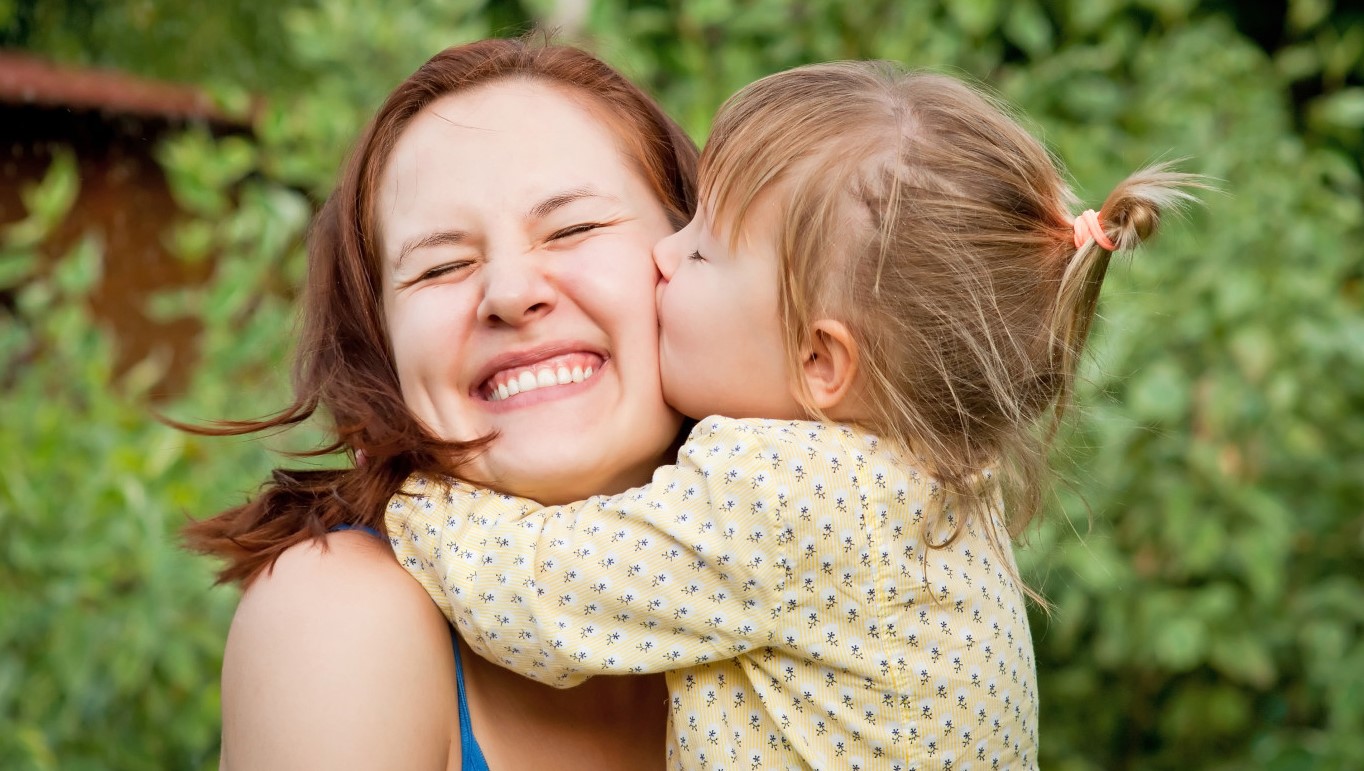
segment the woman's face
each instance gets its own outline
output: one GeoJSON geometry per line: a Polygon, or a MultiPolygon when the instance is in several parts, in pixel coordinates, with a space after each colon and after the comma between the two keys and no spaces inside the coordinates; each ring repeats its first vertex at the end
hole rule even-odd
{"type": "Polygon", "coordinates": [[[443,97],[418,114],[401,135],[382,176],[376,204],[383,258],[384,308],[405,403],[437,436],[468,441],[497,431],[498,437],[485,453],[462,468],[467,479],[551,504],[622,490],[647,480],[680,429],[680,417],[665,405],[659,381],[652,245],[673,231],[663,207],[621,149],[611,129],[568,92],[534,81],[508,80],[443,97]]]}

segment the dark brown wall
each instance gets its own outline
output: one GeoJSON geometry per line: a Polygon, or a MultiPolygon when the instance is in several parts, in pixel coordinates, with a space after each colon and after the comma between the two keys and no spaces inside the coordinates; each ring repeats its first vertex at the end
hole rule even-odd
{"type": "Polygon", "coordinates": [[[120,373],[162,346],[173,356],[171,374],[155,389],[163,394],[177,392],[183,387],[193,356],[197,324],[187,319],[161,323],[151,320],[143,309],[153,290],[203,281],[211,266],[206,262],[189,266],[172,255],[167,247],[169,230],[182,215],[170,193],[167,182],[153,155],[158,140],[177,127],[165,120],[48,106],[0,104],[0,226],[25,217],[20,189],[43,179],[57,146],[71,147],[79,163],[80,191],[71,211],[42,247],[45,271],[87,234],[94,234],[104,245],[104,276],[91,296],[91,308],[97,319],[113,331],[118,346],[117,363],[120,373]]]}

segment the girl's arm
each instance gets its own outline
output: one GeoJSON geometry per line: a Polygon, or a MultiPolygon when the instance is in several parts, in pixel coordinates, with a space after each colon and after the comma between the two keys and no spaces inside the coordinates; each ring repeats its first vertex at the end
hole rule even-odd
{"type": "Polygon", "coordinates": [[[453,665],[449,627],[422,589],[396,564],[383,543],[359,532],[328,534],[325,548],[309,542],[286,551],[272,570],[256,579],[247,589],[235,615],[225,651],[222,688],[224,770],[315,769],[446,769],[458,747],[453,665]]]}
{"type": "Polygon", "coordinates": [[[614,496],[549,508],[455,482],[417,477],[390,504],[387,527],[400,562],[415,574],[478,653],[534,679],[566,688],[592,675],[665,671],[735,656],[753,648],[782,644],[785,629],[811,620],[796,617],[799,576],[793,576],[795,554],[810,545],[795,543],[796,524],[856,503],[856,480],[835,428],[806,423],[708,418],[693,431],[674,465],[658,469],[651,484],[614,496]]]}

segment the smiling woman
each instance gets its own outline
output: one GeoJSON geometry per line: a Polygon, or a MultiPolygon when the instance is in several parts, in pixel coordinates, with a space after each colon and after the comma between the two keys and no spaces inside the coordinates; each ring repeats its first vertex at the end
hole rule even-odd
{"type": "Polygon", "coordinates": [[[644,482],[675,441],[682,419],[664,403],[659,379],[652,246],[689,219],[694,207],[695,147],[649,98],[600,61],[577,49],[490,39],[441,52],[393,92],[369,127],[311,232],[294,404],[273,418],[197,431],[236,435],[291,425],[324,411],[334,444],[322,451],[363,451],[368,462],[340,470],[279,470],[257,499],[188,528],[191,545],[229,560],[221,577],[247,586],[227,641],[223,674],[223,768],[232,769],[650,768],[664,765],[665,690],[659,678],[600,677],[577,689],[561,692],[522,679],[471,655],[381,539],[386,501],[413,471],[450,474],[553,504],[644,482]]]}
{"type": "Polygon", "coordinates": [[[680,419],[661,400],[652,286],[657,276],[652,262],[639,258],[674,230],[667,212],[594,111],[559,87],[533,81],[498,82],[440,98],[416,116],[397,143],[380,180],[377,207],[384,213],[384,309],[403,398],[419,419],[439,436],[468,442],[495,433],[498,441],[460,468],[464,478],[550,502],[622,490],[648,476],[679,429],[680,419]]]}

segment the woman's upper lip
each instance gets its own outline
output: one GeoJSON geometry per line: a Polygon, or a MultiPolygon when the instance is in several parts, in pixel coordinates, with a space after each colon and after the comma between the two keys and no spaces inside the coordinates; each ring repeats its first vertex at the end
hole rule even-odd
{"type": "Polygon", "coordinates": [[[555,341],[510,351],[499,355],[486,362],[478,372],[471,387],[475,392],[480,386],[499,371],[520,367],[526,367],[551,358],[571,353],[586,353],[599,356],[603,359],[608,358],[601,348],[578,341],[555,341]]]}

